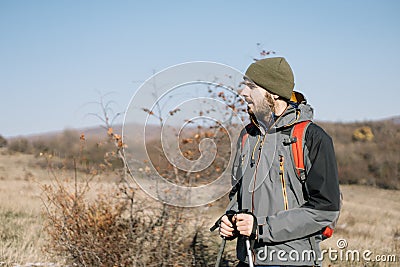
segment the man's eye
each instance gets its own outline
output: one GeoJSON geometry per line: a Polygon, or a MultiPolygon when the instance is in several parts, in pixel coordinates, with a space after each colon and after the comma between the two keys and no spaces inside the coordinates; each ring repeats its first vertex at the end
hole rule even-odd
{"type": "Polygon", "coordinates": [[[251,89],[257,88],[256,87],[256,85],[252,83],[246,83],[245,85],[251,89]]]}

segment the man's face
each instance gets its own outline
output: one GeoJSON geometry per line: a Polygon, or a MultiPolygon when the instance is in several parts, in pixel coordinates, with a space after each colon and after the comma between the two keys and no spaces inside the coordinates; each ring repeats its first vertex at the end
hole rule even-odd
{"type": "Polygon", "coordinates": [[[245,87],[240,93],[245,99],[248,105],[248,113],[255,116],[258,120],[269,121],[269,120],[274,109],[274,102],[273,98],[269,92],[253,83],[246,81],[245,83],[245,87]]]}

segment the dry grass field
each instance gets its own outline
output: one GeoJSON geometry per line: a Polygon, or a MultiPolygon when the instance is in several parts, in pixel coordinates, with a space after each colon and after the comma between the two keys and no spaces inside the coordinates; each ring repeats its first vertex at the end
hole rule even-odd
{"type": "Polygon", "coordinates": [[[325,249],[334,249],[341,251],[338,247],[337,241],[341,239],[346,240],[347,244],[346,248],[342,250],[344,252],[353,250],[357,250],[360,254],[360,262],[356,261],[352,261],[352,256],[347,261],[344,254],[343,260],[333,261],[333,266],[363,266],[363,262],[368,264],[368,266],[400,266],[400,192],[398,191],[379,189],[365,186],[349,185],[343,185],[341,188],[344,196],[343,207],[336,231],[331,239],[326,240],[323,245],[325,249]],[[362,253],[366,253],[365,257],[371,261],[363,261],[362,253]],[[387,261],[395,261],[398,263],[390,263],[387,261]],[[370,255],[367,251],[371,251],[370,255]]]}
{"type": "MultiPolygon", "coordinates": [[[[57,169],[54,173],[47,169],[42,167],[48,160],[32,155],[19,153],[11,155],[0,150],[0,259],[0,266],[52,266],[57,265],[62,266],[63,259],[57,259],[53,258],[43,250],[46,244],[45,219],[44,215],[46,211],[45,206],[43,202],[46,198],[43,192],[43,185],[50,185],[54,183],[54,175],[65,181],[70,181],[71,187],[73,186],[73,182],[74,172],[70,170],[57,169]]],[[[111,181],[100,181],[102,177],[98,177],[92,180],[90,194],[94,195],[100,190],[106,190],[115,184],[111,181]]],[[[81,177],[87,176],[81,173],[81,177]]]]}
{"type": "Polygon", "coordinates": [[[41,189],[36,179],[44,181],[48,175],[46,171],[39,168],[29,168],[33,156],[21,154],[11,156],[2,154],[0,157],[0,231],[1,238],[0,242],[0,265],[11,266],[25,265],[31,263],[50,262],[48,258],[43,254],[41,249],[44,241],[43,234],[43,220],[41,214],[42,203],[40,197],[41,189]]]}
{"type": "MultiPolygon", "coordinates": [[[[342,189],[344,197],[343,208],[337,229],[333,237],[323,243],[323,247],[327,252],[325,259],[326,266],[400,266],[400,191],[379,189],[371,187],[356,185],[342,185],[342,189]],[[342,239],[346,240],[347,247],[339,250],[337,242],[342,239]],[[352,253],[356,250],[360,252],[360,262],[352,253]],[[363,253],[371,260],[367,263],[362,257],[363,253]],[[382,260],[396,261],[398,263],[387,263],[382,260]],[[332,253],[330,258],[328,252],[332,253]]],[[[46,240],[44,228],[43,207],[41,185],[52,182],[52,174],[34,163],[44,160],[32,155],[20,154],[9,155],[0,152],[0,266],[63,266],[63,260],[52,258],[43,251],[46,240]]],[[[221,212],[221,205],[214,205],[211,209],[209,214],[210,226],[214,222],[216,215],[221,212]]],[[[103,186],[112,185],[112,181],[106,182],[100,177],[95,184],[103,186]]],[[[64,172],[59,174],[66,177],[73,174],[64,172]]],[[[229,244],[228,248],[233,250],[233,244],[229,244]]]]}

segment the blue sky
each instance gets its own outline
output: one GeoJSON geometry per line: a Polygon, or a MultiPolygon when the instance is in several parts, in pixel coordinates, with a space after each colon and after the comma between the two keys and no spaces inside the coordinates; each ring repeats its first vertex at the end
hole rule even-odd
{"type": "Polygon", "coordinates": [[[397,80],[400,75],[400,1],[345,0],[249,1],[37,1],[1,0],[0,5],[0,134],[7,137],[99,125],[99,120],[86,114],[99,111],[98,106],[90,102],[99,101],[99,95],[111,92],[106,99],[115,101],[114,111],[124,111],[136,89],[155,72],[176,64],[197,60],[213,61],[229,65],[243,72],[259,52],[258,42],[263,49],[276,51],[277,55],[286,57],[295,72],[296,89],[305,93],[309,102],[315,109],[316,120],[343,122],[373,120],[400,115],[397,95],[400,90],[400,84],[397,80]]]}

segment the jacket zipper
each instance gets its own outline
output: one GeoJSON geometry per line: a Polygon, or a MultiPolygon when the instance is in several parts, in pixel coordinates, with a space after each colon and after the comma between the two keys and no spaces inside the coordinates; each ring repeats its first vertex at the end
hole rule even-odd
{"type": "MultiPolygon", "coordinates": [[[[255,205],[254,199],[255,189],[257,176],[258,166],[259,163],[261,158],[262,147],[266,137],[266,135],[265,134],[263,138],[261,141],[259,148],[259,153],[255,168],[254,177],[253,187],[251,199],[251,212],[254,212],[255,208],[254,203],[255,205]]],[[[251,166],[253,166],[255,162],[254,155],[259,142],[260,142],[260,136],[258,136],[257,143],[256,143],[252,153],[251,160],[251,166]]]]}
{"type": "Polygon", "coordinates": [[[280,172],[279,173],[281,181],[282,189],[283,198],[284,204],[284,209],[287,210],[288,210],[289,207],[288,202],[287,192],[286,187],[286,183],[284,175],[284,158],[281,154],[279,157],[280,168],[280,172]]]}

